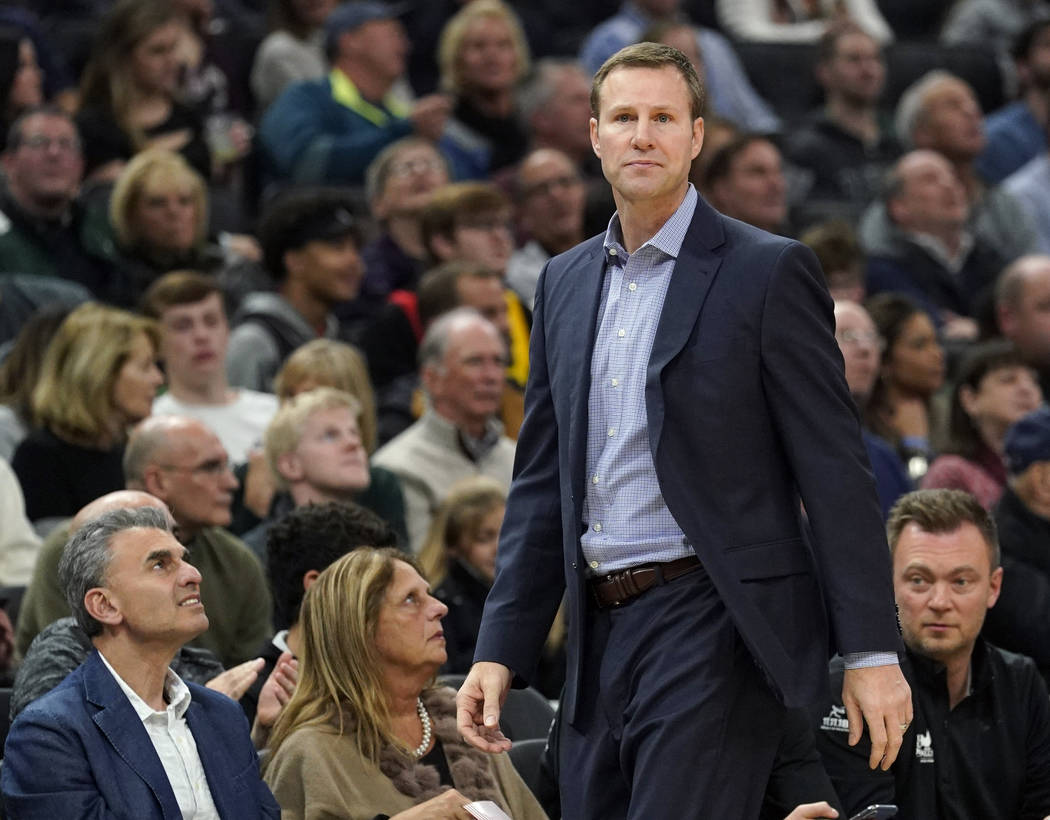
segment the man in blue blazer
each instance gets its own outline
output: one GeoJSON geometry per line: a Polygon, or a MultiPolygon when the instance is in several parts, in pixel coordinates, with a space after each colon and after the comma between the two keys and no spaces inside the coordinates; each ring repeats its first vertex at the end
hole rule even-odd
{"type": "Polygon", "coordinates": [[[235,701],[203,687],[185,683],[168,668],[177,648],[206,629],[208,621],[199,599],[200,573],[186,561],[186,549],[172,536],[170,520],[162,510],[146,507],[111,511],[84,525],[65,548],[59,570],[62,587],[80,625],[91,636],[96,650],[55,689],[26,708],[15,721],[8,735],[0,778],[7,814],[12,820],[66,818],[166,818],[242,820],[279,817],[280,809],[259,774],[259,766],[245,717],[235,701]]]}
{"type": "Polygon", "coordinates": [[[499,706],[508,686],[528,680],[564,591],[569,627],[560,763],[563,816],[578,818],[755,818],[783,729],[785,709],[815,703],[826,685],[829,631],[850,667],[844,687],[853,741],[859,740],[865,720],[874,744],[869,764],[889,767],[912,714],[909,689],[900,671],[888,553],[879,508],[833,332],[832,304],[815,257],[801,245],[723,217],[700,199],[688,182],[689,165],[703,143],[702,88],[688,61],[673,48],[641,43],[618,52],[596,75],[592,92],[591,140],[613,189],[618,209],[607,232],[548,262],[537,291],[525,416],[500,544],[497,578],[488,599],[473,668],[459,693],[459,727],[470,742],[493,753],[509,746],[497,729],[499,706]],[[802,504],[813,532],[812,544],[802,539],[802,504]]]}

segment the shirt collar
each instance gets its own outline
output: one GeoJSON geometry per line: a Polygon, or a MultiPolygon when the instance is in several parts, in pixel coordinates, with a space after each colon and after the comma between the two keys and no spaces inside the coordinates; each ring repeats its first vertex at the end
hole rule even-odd
{"type": "MultiPolygon", "coordinates": [[[[177,718],[182,718],[190,705],[192,695],[183,680],[169,667],[166,673],[164,686],[165,696],[168,705],[166,711],[173,714],[177,718]]],[[[113,668],[102,653],[98,654],[107,669],[112,675],[121,689],[128,698],[130,703],[140,720],[144,722],[158,712],[146,703],[122,678],[113,668]]]]}
{"type": "MultiPolygon", "coordinates": [[[[693,184],[689,183],[683,201],[676,210],[655,235],[642,245],[638,250],[650,246],[672,258],[677,259],[692,219],[698,200],[698,196],[693,184]]],[[[621,257],[625,259],[628,255],[623,245],[622,230],[617,212],[611,217],[606,233],[603,245],[607,259],[621,257]]]]}

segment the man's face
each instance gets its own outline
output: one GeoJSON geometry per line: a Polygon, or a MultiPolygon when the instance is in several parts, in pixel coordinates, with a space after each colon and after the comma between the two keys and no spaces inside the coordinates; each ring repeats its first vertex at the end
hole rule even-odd
{"type": "Polygon", "coordinates": [[[1016,308],[1001,307],[999,321],[1004,335],[1013,341],[1027,361],[1040,368],[1050,367],[1050,262],[1031,266],[1024,276],[1019,302],[1016,308]]]}
{"type": "Polygon", "coordinates": [[[53,203],[70,201],[76,193],[81,180],[83,165],[80,141],[73,123],[64,117],[38,114],[27,117],[23,124],[21,142],[4,154],[3,163],[12,192],[20,203],[53,203]]]}
{"type": "Polygon", "coordinates": [[[891,216],[903,230],[916,232],[939,234],[946,231],[960,230],[965,224],[969,214],[969,206],[964,188],[952,167],[945,158],[931,151],[916,151],[901,160],[898,167],[903,183],[898,196],[889,203],[891,216]]]}
{"type": "Polygon", "coordinates": [[[675,207],[685,192],[691,161],[699,153],[703,139],[703,119],[692,120],[687,84],[677,69],[670,65],[658,68],[624,67],[614,69],[605,79],[601,86],[599,118],[590,120],[591,141],[596,153],[601,159],[603,171],[618,199],[628,203],[647,201],[675,207]]]}
{"type": "Polygon", "coordinates": [[[991,570],[988,546],[977,527],[966,522],[953,532],[932,534],[923,530],[912,521],[903,528],[895,550],[893,564],[895,594],[904,639],[909,648],[921,655],[945,663],[968,658],[980,631],[987,611],[998,599],[1003,569],[991,570]]]}
{"type": "Polygon", "coordinates": [[[286,265],[290,274],[299,276],[312,297],[327,304],[334,304],[352,299],[357,295],[363,275],[363,265],[356,242],[349,234],[340,238],[310,241],[300,248],[286,253],[286,265]]]}
{"type": "Polygon", "coordinates": [[[734,157],[729,174],[712,185],[711,193],[722,210],[730,216],[769,231],[779,230],[783,225],[787,215],[786,184],[783,173],[780,153],[776,147],[767,140],[761,139],[752,142],[734,157]]]}
{"type": "Polygon", "coordinates": [[[424,368],[424,380],[436,410],[458,426],[466,428],[481,426],[498,413],[501,403],[506,363],[505,345],[495,329],[488,322],[472,321],[463,323],[450,332],[444,358],[440,366],[424,368]]]}
{"type": "Polygon", "coordinates": [[[470,307],[478,311],[481,315],[495,326],[504,340],[509,339],[509,326],[506,296],[501,279],[497,276],[474,276],[464,275],[457,278],[456,287],[460,306],[470,307]]]}
{"type": "Polygon", "coordinates": [[[839,95],[854,105],[874,105],[882,93],[885,79],[885,66],[879,46],[872,38],[861,32],[842,35],[837,41],[834,55],[825,63],[818,66],[818,78],[829,94],[839,95]]]}
{"type": "Polygon", "coordinates": [[[972,90],[965,82],[955,79],[946,79],[936,85],[927,95],[924,102],[924,113],[913,135],[913,141],[918,148],[929,148],[940,152],[953,161],[970,161],[980,153],[986,143],[980,107],[972,90]]]}
{"type": "Polygon", "coordinates": [[[514,247],[510,211],[500,211],[490,214],[481,214],[465,215],[458,219],[453,232],[449,260],[472,262],[479,265],[489,272],[504,274],[514,247]]]}
{"type": "Polygon", "coordinates": [[[282,472],[292,481],[304,483],[316,490],[337,497],[345,497],[368,487],[370,479],[367,457],[362,442],[357,420],[348,407],[336,407],[315,411],[305,423],[298,443],[294,450],[281,459],[282,472]]]}
{"type": "Polygon", "coordinates": [[[592,150],[589,133],[590,105],[590,81],[581,69],[569,66],[559,70],[554,81],[554,93],[541,112],[545,124],[543,136],[579,159],[588,156],[592,150]]]}
{"type": "Polygon", "coordinates": [[[168,504],[179,527],[190,534],[206,527],[229,525],[231,518],[230,507],[237,482],[229,466],[226,453],[219,439],[203,425],[186,425],[170,432],[167,446],[159,447],[154,457],[156,461],[148,469],[156,468],[158,475],[153,494],[168,504]]]}
{"type": "Polygon", "coordinates": [[[169,374],[180,380],[199,383],[224,372],[229,329],[221,297],[217,292],[198,302],[173,306],[162,311],[159,322],[161,331],[161,357],[164,361],[169,374]]]}
{"type": "Polygon", "coordinates": [[[399,216],[415,216],[423,209],[432,191],[448,183],[449,179],[447,165],[436,149],[423,143],[409,145],[401,150],[391,164],[384,188],[373,205],[373,212],[377,219],[384,220],[399,216]]]}
{"type": "Polygon", "coordinates": [[[879,372],[881,345],[881,340],[873,322],[867,312],[860,305],[846,302],[835,304],[835,335],[844,360],[845,376],[851,394],[864,401],[870,395],[879,372]]]}
{"type": "Polygon", "coordinates": [[[201,575],[190,562],[186,549],[169,533],[158,529],[135,528],[118,532],[110,541],[110,559],[102,589],[117,620],[134,640],[140,642],[179,646],[206,631],[209,622],[200,599],[201,575]]]}
{"type": "Polygon", "coordinates": [[[409,43],[401,23],[394,19],[368,21],[350,32],[345,32],[340,39],[340,53],[353,58],[369,72],[381,80],[391,84],[404,74],[409,50],[409,43]]]}
{"type": "Polygon", "coordinates": [[[521,222],[526,231],[548,250],[560,252],[566,243],[575,244],[582,239],[585,198],[585,189],[576,167],[563,153],[551,151],[539,151],[529,157],[521,167],[518,180],[521,192],[521,222]]]}

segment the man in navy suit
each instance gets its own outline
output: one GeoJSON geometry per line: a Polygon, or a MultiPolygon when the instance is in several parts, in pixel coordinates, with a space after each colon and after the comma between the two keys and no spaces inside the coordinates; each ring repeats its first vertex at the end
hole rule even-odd
{"type": "Polygon", "coordinates": [[[662,45],[638,44],[613,55],[596,75],[592,91],[591,139],[618,205],[607,232],[548,262],[537,289],[525,417],[500,544],[497,579],[487,601],[473,668],[458,695],[460,731],[477,747],[494,752],[509,747],[498,731],[498,708],[509,686],[528,681],[564,591],[569,627],[560,760],[563,816],[575,818],[755,818],[783,730],[785,709],[815,703],[825,689],[829,630],[850,667],[844,689],[853,743],[859,740],[865,720],[873,743],[869,765],[891,765],[912,715],[909,689],[900,671],[888,552],[873,484],[835,338],[832,307],[818,263],[808,248],[719,215],[697,196],[686,177],[703,139],[702,88],[682,53],[662,45]],[[813,535],[812,544],[802,541],[802,503],[813,535]]]}
{"type": "Polygon", "coordinates": [[[172,536],[169,516],[154,507],[110,511],[83,526],[66,547],[58,569],[65,595],[81,627],[91,636],[96,650],[53,691],[28,706],[15,721],[7,738],[0,782],[9,818],[166,818],[242,820],[279,817],[281,810],[260,777],[257,758],[241,708],[225,696],[180,679],[168,666],[179,647],[208,628],[208,619],[200,602],[200,575],[187,559],[186,549],[172,536]]]}

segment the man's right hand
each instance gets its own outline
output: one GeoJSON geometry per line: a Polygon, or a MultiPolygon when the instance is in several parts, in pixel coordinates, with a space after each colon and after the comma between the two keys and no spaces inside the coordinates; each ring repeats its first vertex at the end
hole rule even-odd
{"type": "Polygon", "coordinates": [[[447,119],[451,111],[452,105],[451,100],[447,95],[438,93],[421,97],[414,102],[409,117],[417,134],[432,141],[438,141],[443,133],[447,119]]]}
{"type": "Polygon", "coordinates": [[[499,726],[500,711],[510,687],[513,675],[508,667],[494,662],[479,662],[474,664],[456,696],[458,731],[468,743],[485,752],[496,753],[507,751],[511,748],[511,741],[504,736],[499,726]]]}

